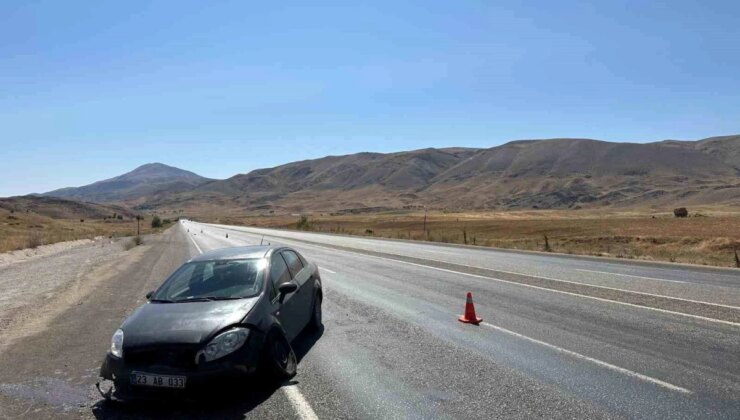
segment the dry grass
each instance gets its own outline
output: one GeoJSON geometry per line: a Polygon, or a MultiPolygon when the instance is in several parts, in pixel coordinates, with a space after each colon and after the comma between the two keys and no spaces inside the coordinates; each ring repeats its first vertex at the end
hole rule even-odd
{"type": "MultiPolygon", "coordinates": [[[[104,220],[84,219],[84,223],[80,218],[68,219],[54,219],[33,213],[17,212],[12,213],[4,209],[0,209],[0,252],[4,252],[28,248],[33,248],[47,244],[80,239],[91,239],[98,236],[115,237],[131,236],[136,234],[136,220],[104,220]]],[[[147,216],[141,222],[141,234],[155,233],[166,228],[170,225],[166,223],[163,228],[151,229],[151,216],[147,216]]]]}
{"type": "MultiPolygon", "coordinates": [[[[701,212],[701,216],[678,219],[667,213],[641,212],[637,210],[604,214],[595,212],[551,211],[429,213],[425,232],[422,212],[397,212],[367,215],[332,216],[328,214],[309,215],[306,221],[301,223],[300,229],[323,232],[452,243],[575,254],[724,266],[735,266],[734,249],[740,249],[740,213],[705,210],[701,212]]],[[[223,223],[295,229],[300,219],[295,216],[261,216],[257,217],[231,217],[211,220],[223,223]]]]}

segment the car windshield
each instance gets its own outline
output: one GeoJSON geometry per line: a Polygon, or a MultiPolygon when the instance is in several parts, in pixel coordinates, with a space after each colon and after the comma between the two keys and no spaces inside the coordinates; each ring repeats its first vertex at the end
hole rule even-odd
{"type": "Polygon", "coordinates": [[[263,283],[265,260],[261,259],[240,259],[238,260],[220,260],[191,262],[182,266],[166,280],[164,284],[152,295],[151,302],[176,302],[210,300],[233,299],[252,297],[259,294],[263,283]]]}

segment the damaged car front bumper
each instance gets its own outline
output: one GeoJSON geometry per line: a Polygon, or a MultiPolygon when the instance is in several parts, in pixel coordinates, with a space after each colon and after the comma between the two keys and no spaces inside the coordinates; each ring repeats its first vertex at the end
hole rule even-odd
{"type": "Polygon", "coordinates": [[[256,373],[261,357],[262,342],[256,342],[255,337],[249,343],[233,353],[216,360],[208,362],[196,362],[195,351],[175,351],[167,348],[161,349],[132,349],[124,352],[124,357],[120,358],[108,353],[100,369],[101,381],[97,384],[98,390],[105,399],[110,400],[158,399],[165,397],[197,397],[206,392],[212,391],[220,386],[226,386],[236,381],[251,377],[256,373]]]}

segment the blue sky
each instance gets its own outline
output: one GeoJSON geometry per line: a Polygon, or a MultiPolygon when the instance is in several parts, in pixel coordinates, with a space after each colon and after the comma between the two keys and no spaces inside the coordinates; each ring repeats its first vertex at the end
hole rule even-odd
{"type": "Polygon", "coordinates": [[[7,1],[0,2],[0,153],[4,170],[0,182],[0,197],[84,184],[123,173],[141,164],[158,161],[217,178],[297,160],[364,151],[383,152],[442,146],[490,147],[521,138],[586,137],[617,141],[651,141],[669,138],[692,139],[740,132],[740,3],[733,1],[376,1],[372,2],[130,1],[7,1]]]}

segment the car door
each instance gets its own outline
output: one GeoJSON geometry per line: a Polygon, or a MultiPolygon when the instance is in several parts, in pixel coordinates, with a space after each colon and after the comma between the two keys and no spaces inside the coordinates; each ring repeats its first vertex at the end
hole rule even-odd
{"type": "Polygon", "coordinates": [[[299,314],[299,318],[294,321],[299,324],[301,330],[308,323],[312,314],[313,294],[312,274],[307,266],[305,268],[303,263],[295,251],[286,249],[281,252],[288,266],[294,281],[300,288],[295,292],[299,314]]]}
{"type": "Polygon", "coordinates": [[[270,266],[270,275],[272,290],[270,291],[272,302],[275,308],[273,312],[280,322],[289,340],[291,340],[302,330],[302,325],[294,321],[300,317],[301,306],[297,294],[293,293],[286,295],[283,304],[279,303],[279,293],[278,289],[281,283],[293,281],[287,264],[280,253],[277,252],[272,255],[270,266]]]}

